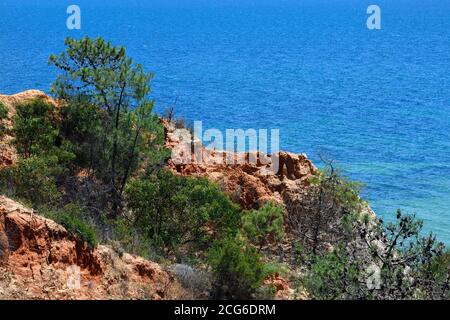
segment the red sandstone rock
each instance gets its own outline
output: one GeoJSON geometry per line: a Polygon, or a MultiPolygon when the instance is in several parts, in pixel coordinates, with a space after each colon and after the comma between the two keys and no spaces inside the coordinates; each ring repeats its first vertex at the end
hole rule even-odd
{"type": "Polygon", "coordinates": [[[290,288],[289,284],[284,278],[277,274],[276,274],[264,280],[264,285],[269,286],[273,286],[275,290],[275,299],[287,299],[292,298],[293,293],[294,295],[294,290],[290,288]]]}
{"type": "Polygon", "coordinates": [[[35,214],[29,209],[5,197],[0,196],[0,274],[0,298],[16,299],[154,299],[177,298],[174,294],[180,289],[172,275],[162,269],[158,264],[127,254],[120,256],[108,247],[102,245],[93,250],[84,243],[69,233],[61,226],[52,221],[35,214]],[[80,270],[80,288],[72,287],[67,284],[74,270],[80,270]]]}
{"type": "Polygon", "coordinates": [[[168,163],[168,167],[175,173],[186,176],[196,176],[205,177],[216,182],[237,202],[244,208],[257,208],[267,201],[272,201],[282,204],[284,193],[306,188],[309,184],[309,178],[317,170],[310,160],[303,154],[296,154],[285,152],[278,152],[279,166],[277,174],[268,174],[273,155],[265,155],[264,161],[267,165],[262,164],[257,156],[263,157],[263,155],[229,153],[211,150],[197,145],[202,156],[193,155],[194,144],[201,144],[197,141],[187,145],[185,141],[190,141],[190,135],[187,130],[182,134],[171,124],[162,119],[166,135],[166,147],[173,150],[173,157],[168,163]],[[251,155],[258,159],[256,163],[248,161],[242,163],[237,161],[238,157],[248,160],[251,155]],[[227,157],[234,160],[231,165],[226,162],[227,157]]]}

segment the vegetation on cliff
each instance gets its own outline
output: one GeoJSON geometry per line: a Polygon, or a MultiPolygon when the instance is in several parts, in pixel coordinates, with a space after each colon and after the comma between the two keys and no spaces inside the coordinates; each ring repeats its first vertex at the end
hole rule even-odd
{"type": "Polygon", "coordinates": [[[313,181],[317,189],[311,201],[316,209],[314,217],[307,220],[308,226],[311,230],[311,237],[306,237],[306,241],[299,242],[297,249],[299,263],[307,268],[306,275],[300,279],[300,284],[304,286],[313,298],[320,299],[449,299],[450,251],[432,234],[422,235],[423,222],[419,220],[413,215],[405,215],[399,210],[396,215],[396,222],[385,223],[366,210],[367,206],[358,195],[359,185],[348,181],[338,174],[331,162],[313,181]],[[320,247],[325,241],[327,248],[320,247]]]}

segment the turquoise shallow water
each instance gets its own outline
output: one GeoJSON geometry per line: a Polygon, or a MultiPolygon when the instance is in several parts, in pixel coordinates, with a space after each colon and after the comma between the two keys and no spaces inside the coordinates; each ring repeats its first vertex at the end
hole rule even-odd
{"type": "Polygon", "coordinates": [[[446,244],[450,242],[450,1],[374,1],[382,8],[382,31],[369,31],[366,27],[366,7],[373,2],[356,0],[314,1],[202,1],[198,0],[176,1],[75,1],[82,9],[82,30],[69,32],[66,27],[66,8],[73,2],[61,1],[2,0],[0,6],[0,92],[12,93],[33,87],[47,91],[55,73],[47,65],[48,55],[63,50],[63,39],[67,36],[100,35],[116,43],[125,45],[130,55],[156,74],[152,94],[160,111],[177,100],[176,110],[190,120],[203,120],[205,127],[226,128],[281,128],[281,148],[295,152],[304,152],[317,162],[319,153],[334,158],[349,176],[366,184],[364,194],[378,214],[389,220],[398,207],[425,219],[427,231],[434,231],[446,244]]]}

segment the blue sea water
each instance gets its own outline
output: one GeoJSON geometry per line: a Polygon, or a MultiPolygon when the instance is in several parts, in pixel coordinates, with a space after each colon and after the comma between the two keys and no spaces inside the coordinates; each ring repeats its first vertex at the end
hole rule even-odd
{"type": "Polygon", "coordinates": [[[307,153],[315,162],[322,153],[336,160],[348,176],[367,184],[363,194],[378,214],[389,221],[398,207],[425,219],[426,231],[434,231],[446,244],[450,241],[450,1],[387,0],[288,0],[232,1],[228,0],[106,1],[92,0],[62,1],[0,0],[0,92],[10,94],[32,88],[48,91],[56,72],[47,65],[48,55],[63,51],[63,41],[66,36],[79,37],[83,35],[100,36],[126,47],[130,56],[156,75],[152,83],[153,95],[159,112],[176,102],[176,112],[190,120],[202,120],[205,128],[280,128],[281,149],[307,153]],[[375,2],[382,9],[382,30],[371,31],[366,28],[366,8],[375,2]],[[66,29],[67,6],[75,3],[81,7],[82,27],[79,31],[66,29]]]}

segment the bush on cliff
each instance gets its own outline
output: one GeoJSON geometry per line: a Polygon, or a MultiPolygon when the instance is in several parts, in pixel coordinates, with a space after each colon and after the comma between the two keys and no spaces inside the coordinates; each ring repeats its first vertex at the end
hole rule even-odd
{"type": "Polygon", "coordinates": [[[53,157],[44,157],[32,156],[25,159],[20,159],[15,166],[1,170],[0,173],[0,188],[2,192],[10,196],[17,197],[28,202],[35,208],[45,204],[49,205],[56,204],[60,199],[61,195],[58,191],[56,183],[56,177],[60,172],[57,158],[53,157]]]}
{"type": "Polygon", "coordinates": [[[59,122],[57,119],[59,115],[55,107],[51,104],[41,99],[30,100],[16,106],[16,113],[13,119],[13,127],[12,132],[14,136],[13,144],[14,144],[21,159],[26,159],[32,157],[37,157],[45,159],[55,167],[51,169],[55,172],[65,173],[64,169],[69,169],[75,157],[72,144],[60,134],[59,122]]]}
{"type": "Polygon", "coordinates": [[[28,101],[16,106],[16,114],[13,118],[14,126],[12,132],[15,138],[14,143],[18,153],[25,158],[35,155],[39,156],[50,152],[57,147],[56,145],[59,132],[55,115],[55,109],[53,105],[48,103],[41,99],[35,99],[37,100],[28,101]]]}
{"type": "Polygon", "coordinates": [[[348,298],[352,296],[356,297],[358,290],[354,290],[362,285],[359,284],[358,268],[352,264],[343,248],[338,247],[329,252],[309,256],[310,269],[306,276],[301,281],[313,299],[324,300],[331,300],[348,298]]]}
{"type": "Polygon", "coordinates": [[[36,99],[17,105],[13,123],[12,133],[14,137],[13,143],[18,151],[19,159],[14,166],[1,170],[0,175],[3,179],[0,187],[8,194],[30,202],[33,207],[37,207],[43,204],[55,204],[60,198],[57,183],[58,179],[68,173],[74,156],[71,150],[71,144],[63,139],[59,134],[58,123],[56,119],[56,111],[53,105],[48,103],[41,99],[36,99]]]}
{"type": "Polygon", "coordinates": [[[208,257],[208,261],[212,268],[215,278],[215,290],[213,298],[220,299],[246,299],[253,298],[258,288],[260,288],[265,277],[269,275],[265,271],[265,266],[256,250],[245,242],[235,237],[227,237],[222,240],[218,241],[209,252],[208,257]]]}
{"type": "Polygon", "coordinates": [[[242,226],[243,232],[249,241],[257,247],[259,253],[265,244],[266,245],[271,241],[278,241],[282,239],[284,235],[284,221],[283,217],[284,211],[283,207],[270,203],[268,203],[258,210],[254,210],[244,213],[242,220],[242,226]]]}
{"type": "Polygon", "coordinates": [[[212,234],[218,237],[237,231],[239,223],[239,210],[216,185],[204,179],[180,177],[166,170],[161,170],[157,174],[131,180],[125,191],[127,206],[133,213],[136,227],[149,239],[155,244],[174,250],[180,245],[191,244],[201,248],[208,244],[212,234]]]}

